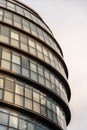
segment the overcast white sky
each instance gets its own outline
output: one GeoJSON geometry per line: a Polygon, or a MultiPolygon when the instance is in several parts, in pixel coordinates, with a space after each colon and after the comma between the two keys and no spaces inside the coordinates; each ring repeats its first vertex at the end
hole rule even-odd
{"type": "Polygon", "coordinates": [[[72,114],[72,118],[67,130],[87,130],[87,57],[86,59],[87,53],[87,0],[20,0],[27,4],[32,8],[37,11],[53,32],[55,37],[59,43],[63,51],[64,55],[64,59],[68,67],[69,73],[69,83],[71,88],[72,94],[70,105],[71,112],[72,114]]]}

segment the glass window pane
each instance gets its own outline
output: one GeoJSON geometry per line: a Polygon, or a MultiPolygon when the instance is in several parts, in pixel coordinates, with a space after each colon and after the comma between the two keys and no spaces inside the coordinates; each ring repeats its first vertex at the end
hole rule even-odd
{"type": "Polygon", "coordinates": [[[19,34],[17,32],[13,31],[11,31],[11,38],[16,39],[14,40],[19,40],[19,34]]]}
{"type": "Polygon", "coordinates": [[[37,72],[37,65],[33,63],[30,62],[30,69],[33,71],[37,72]]]}
{"type": "Polygon", "coordinates": [[[33,47],[34,49],[35,47],[35,41],[31,39],[29,39],[29,46],[33,47]]]}
{"type": "Polygon", "coordinates": [[[42,48],[41,45],[37,44],[36,45],[38,51],[42,52],[42,48]]]}
{"type": "Polygon", "coordinates": [[[4,21],[7,23],[12,24],[12,13],[11,13],[7,11],[5,11],[4,14],[4,21]]]}
{"type": "Polygon", "coordinates": [[[35,128],[34,124],[30,123],[28,123],[28,130],[35,130],[35,128]]]}
{"type": "Polygon", "coordinates": [[[7,80],[5,80],[5,89],[10,90],[8,91],[13,91],[14,93],[14,82],[7,80]]]}
{"type": "Polygon", "coordinates": [[[27,36],[22,34],[20,36],[20,42],[27,44],[27,36]]]}
{"type": "Polygon", "coordinates": [[[42,94],[41,96],[41,104],[46,106],[46,96],[45,98],[42,94]]]}
{"type": "Polygon", "coordinates": [[[29,49],[31,54],[34,55],[36,55],[36,49],[35,49],[31,47],[29,49]]]}
{"type": "Polygon", "coordinates": [[[15,128],[18,128],[18,118],[10,115],[10,119],[9,126],[11,126],[15,128]]]}
{"type": "Polygon", "coordinates": [[[28,46],[25,44],[21,43],[21,49],[27,52],[28,52],[28,46]]]}
{"type": "Polygon", "coordinates": [[[39,93],[33,92],[33,100],[39,102],[39,93]]]}
{"type": "Polygon", "coordinates": [[[4,7],[6,7],[6,1],[2,0],[0,0],[0,5],[4,7]]]}
{"type": "Polygon", "coordinates": [[[7,2],[7,8],[10,8],[11,10],[15,10],[15,5],[9,2],[7,2]]]}
{"type": "Polygon", "coordinates": [[[19,94],[23,95],[24,87],[18,84],[16,84],[15,87],[16,87],[15,90],[16,93],[19,94]]]}
{"type": "Polygon", "coordinates": [[[33,102],[33,110],[38,113],[40,113],[40,104],[36,103],[37,102],[33,102]]]}
{"type": "Polygon", "coordinates": [[[32,90],[27,88],[25,88],[25,97],[32,99],[32,90]]]}
{"type": "Polygon", "coordinates": [[[44,85],[45,85],[44,78],[43,76],[39,75],[38,74],[39,83],[40,83],[44,85]]]}
{"type": "Polygon", "coordinates": [[[0,125],[0,130],[7,130],[7,127],[2,125],[0,125]]]}
{"type": "Polygon", "coordinates": [[[15,55],[12,55],[12,62],[17,63],[15,64],[20,64],[20,57],[15,55]]]}
{"type": "Polygon", "coordinates": [[[47,99],[47,106],[50,110],[51,108],[52,101],[49,99],[47,99]]]}
{"type": "Polygon", "coordinates": [[[1,26],[1,34],[5,36],[9,37],[9,28],[5,27],[6,26],[1,26]]]}
{"type": "Polygon", "coordinates": [[[3,51],[2,52],[2,58],[10,61],[11,59],[11,54],[9,52],[3,51]]]}
{"type": "Polygon", "coordinates": [[[44,75],[43,70],[43,68],[39,66],[38,67],[38,74],[42,75],[43,76],[44,75]]]}
{"type": "Polygon", "coordinates": [[[19,65],[16,64],[12,64],[12,71],[16,72],[17,73],[21,73],[21,69],[19,65]]]}
{"type": "Polygon", "coordinates": [[[14,94],[10,92],[6,91],[5,90],[4,96],[4,100],[9,102],[13,103],[13,98],[14,94]]]}
{"type": "Polygon", "coordinates": [[[23,106],[23,97],[18,95],[15,95],[15,104],[22,106],[23,106]]]}
{"type": "Polygon", "coordinates": [[[29,78],[29,70],[23,67],[22,68],[22,75],[29,78]]]}
{"type": "Polygon", "coordinates": [[[32,100],[25,98],[25,107],[31,110],[32,110],[32,100]]]}
{"type": "Polygon", "coordinates": [[[11,39],[11,45],[15,47],[19,48],[19,41],[15,40],[16,39],[11,39]]]}
{"type": "Polygon", "coordinates": [[[0,78],[0,88],[3,88],[3,83],[4,83],[3,79],[0,78]]]}
{"type": "Polygon", "coordinates": [[[37,80],[37,73],[36,73],[32,71],[31,72],[31,79],[35,80],[36,82],[37,80]]]}
{"type": "Polygon", "coordinates": [[[2,22],[3,16],[3,10],[0,10],[0,19],[2,22]]]}
{"type": "Polygon", "coordinates": [[[27,58],[23,58],[22,56],[22,66],[29,69],[29,62],[27,58]]]}
{"type": "Polygon", "coordinates": [[[7,125],[8,121],[8,114],[0,112],[0,123],[5,124],[7,125]]]}
{"type": "Polygon", "coordinates": [[[45,78],[49,80],[49,75],[50,77],[49,73],[50,72],[45,70],[44,73],[45,71],[45,78]]]}
{"type": "Polygon", "coordinates": [[[1,68],[2,67],[6,69],[10,70],[10,62],[5,60],[2,60],[1,64],[1,68]]]}
{"type": "Polygon", "coordinates": [[[26,130],[27,128],[27,122],[25,120],[21,119],[19,119],[19,129],[22,130],[26,130]]]}
{"type": "Polygon", "coordinates": [[[3,97],[3,90],[0,89],[0,99],[4,98],[3,97]]]}
{"type": "Polygon", "coordinates": [[[14,15],[14,26],[21,28],[21,17],[20,17],[16,15],[14,15]]]}
{"type": "Polygon", "coordinates": [[[52,120],[52,111],[48,109],[47,110],[47,114],[48,118],[52,120]]]}
{"type": "Polygon", "coordinates": [[[46,107],[42,106],[41,107],[41,115],[46,116],[46,107]]]}

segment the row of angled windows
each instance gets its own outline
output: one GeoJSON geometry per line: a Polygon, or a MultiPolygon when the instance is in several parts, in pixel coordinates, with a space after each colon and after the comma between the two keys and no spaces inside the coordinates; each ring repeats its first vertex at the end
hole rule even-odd
{"type": "Polygon", "coordinates": [[[64,125],[62,126],[65,126],[65,115],[61,108],[60,107],[53,99],[49,97],[45,94],[34,88],[30,85],[24,84],[21,82],[15,81],[10,78],[6,78],[5,76],[5,80],[2,76],[0,79],[0,99],[6,101],[10,103],[15,104],[35,112],[40,114],[60,125],[61,121],[64,125]]]}
{"type": "Polygon", "coordinates": [[[66,91],[63,84],[53,73],[49,71],[41,65],[28,58],[11,51],[12,50],[8,50],[4,48],[0,48],[0,60],[1,66],[0,64],[1,68],[2,68],[6,69],[21,75],[31,79],[35,81],[35,82],[39,82],[41,84],[45,87],[51,90],[62,98],[66,103],[68,102],[67,97],[66,91]]]}
{"type": "Polygon", "coordinates": [[[52,35],[52,33],[44,23],[38,18],[33,14],[32,15],[31,11],[26,11],[28,10],[24,9],[21,7],[17,5],[15,5],[19,3],[14,4],[16,3],[13,2],[13,4],[11,0],[11,2],[4,0],[0,0],[0,6],[4,7],[11,10],[16,12],[20,14],[33,21],[45,29],[52,35]]]}
{"type": "Polygon", "coordinates": [[[1,24],[0,29],[0,41],[4,43],[8,44],[12,46],[20,49],[28,53],[38,57],[39,58],[52,66],[58,70],[65,78],[65,79],[67,78],[66,75],[64,68],[64,67],[60,61],[49,49],[39,42],[36,42],[38,41],[32,39],[25,35],[24,35],[21,33],[17,31],[11,29],[5,26],[2,26],[1,24]]]}
{"type": "Polygon", "coordinates": [[[10,24],[27,32],[31,34],[45,42],[49,45],[54,49],[61,55],[61,53],[56,44],[44,31],[41,30],[43,29],[41,29],[34,24],[28,20],[26,20],[20,16],[17,15],[8,11],[7,11],[0,9],[0,21],[2,21],[6,23],[10,24]]]}
{"type": "Polygon", "coordinates": [[[34,120],[30,117],[26,117],[23,115],[19,113],[15,112],[14,111],[5,109],[0,107],[0,130],[52,130],[43,124],[41,124],[41,122],[34,120]]]}

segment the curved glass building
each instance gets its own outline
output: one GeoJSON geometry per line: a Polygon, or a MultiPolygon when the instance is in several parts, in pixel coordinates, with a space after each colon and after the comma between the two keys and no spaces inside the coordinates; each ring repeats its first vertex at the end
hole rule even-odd
{"type": "Polygon", "coordinates": [[[63,54],[60,46],[56,40],[53,34],[49,28],[38,14],[34,10],[20,2],[15,0],[0,0],[0,130],[65,130],[70,121],[71,116],[70,111],[68,104],[71,94],[68,82],[67,83],[68,75],[68,71],[65,63],[63,59],[63,54]]]}

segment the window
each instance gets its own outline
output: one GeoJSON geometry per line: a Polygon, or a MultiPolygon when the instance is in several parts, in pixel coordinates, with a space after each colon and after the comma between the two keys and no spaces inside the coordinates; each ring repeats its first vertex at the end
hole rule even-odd
{"type": "Polygon", "coordinates": [[[56,103],[54,102],[52,102],[52,108],[53,112],[57,113],[56,112],[56,103]]]}
{"type": "Polygon", "coordinates": [[[12,13],[11,13],[7,11],[5,11],[4,14],[4,21],[7,23],[12,24],[12,13]]]}
{"type": "Polygon", "coordinates": [[[49,99],[47,99],[47,106],[50,110],[51,109],[51,105],[52,101],[49,99]]]}
{"type": "Polygon", "coordinates": [[[33,100],[39,102],[39,93],[33,92],[33,100]]]}
{"type": "Polygon", "coordinates": [[[25,120],[21,119],[19,119],[19,129],[22,130],[26,130],[27,129],[27,125],[25,120]]]}
{"type": "Polygon", "coordinates": [[[10,62],[11,58],[11,54],[10,53],[3,50],[2,53],[2,59],[9,60],[10,62]]]}
{"type": "Polygon", "coordinates": [[[56,106],[57,114],[58,115],[60,116],[60,110],[58,106],[56,106]]]}
{"type": "Polygon", "coordinates": [[[18,94],[23,95],[23,93],[24,87],[18,84],[15,85],[16,89],[15,87],[15,92],[18,94]]]}
{"type": "Polygon", "coordinates": [[[28,48],[27,44],[21,43],[21,49],[27,52],[28,52],[28,48]]]}
{"type": "Polygon", "coordinates": [[[28,129],[26,130],[35,130],[35,128],[34,124],[30,123],[28,123],[28,129]]]}
{"type": "Polygon", "coordinates": [[[7,130],[7,127],[2,125],[0,125],[0,130],[7,130]]]}
{"type": "Polygon", "coordinates": [[[9,2],[7,2],[7,8],[10,8],[11,10],[15,10],[15,5],[9,2]]]}
{"type": "Polygon", "coordinates": [[[12,55],[12,62],[17,63],[15,64],[20,64],[20,57],[15,55],[12,55]]]}
{"type": "Polygon", "coordinates": [[[18,118],[10,115],[9,127],[10,126],[16,128],[18,128],[18,118]]]}
{"type": "Polygon", "coordinates": [[[29,69],[27,69],[23,67],[22,68],[22,75],[29,78],[29,69]]]}
{"type": "Polygon", "coordinates": [[[37,28],[39,36],[40,39],[44,41],[43,33],[41,29],[39,28],[37,28]]]}
{"type": "Polygon", "coordinates": [[[27,44],[27,39],[26,35],[21,34],[20,36],[20,40],[22,44],[23,43],[27,44]]]}
{"type": "Polygon", "coordinates": [[[25,98],[25,107],[31,110],[32,110],[32,100],[25,98]]]}
{"type": "Polygon", "coordinates": [[[33,102],[33,110],[38,113],[40,113],[40,104],[36,103],[37,102],[33,102]]]}
{"type": "Polygon", "coordinates": [[[31,79],[35,80],[36,82],[37,80],[37,73],[36,73],[32,71],[31,72],[31,79]]]}
{"type": "Polygon", "coordinates": [[[7,80],[5,80],[5,89],[11,91],[15,92],[14,91],[14,82],[7,80]]]}
{"type": "Polygon", "coordinates": [[[31,39],[29,39],[29,46],[33,47],[34,49],[35,47],[35,41],[31,39]]]}
{"type": "Polygon", "coordinates": [[[40,83],[44,85],[45,84],[44,77],[40,75],[38,75],[39,84],[40,83]]]}
{"type": "Polygon", "coordinates": [[[27,58],[22,57],[22,66],[28,69],[29,69],[29,62],[27,58]]]}
{"type": "Polygon", "coordinates": [[[23,9],[21,7],[17,6],[16,5],[16,9],[18,13],[23,14],[23,9]]]}
{"type": "Polygon", "coordinates": [[[3,79],[0,78],[0,88],[3,88],[3,83],[4,83],[3,79]]]}
{"type": "Polygon", "coordinates": [[[44,72],[45,74],[45,78],[49,80],[49,75],[50,77],[49,73],[50,72],[45,70],[44,72]]]}
{"type": "Polygon", "coordinates": [[[25,97],[32,99],[32,90],[27,88],[25,88],[25,97]]]}
{"type": "Polygon", "coordinates": [[[9,44],[9,32],[10,32],[9,28],[5,27],[6,26],[1,26],[1,30],[0,41],[4,42],[8,44],[9,44]]]}
{"type": "Polygon", "coordinates": [[[1,63],[1,67],[6,69],[10,70],[10,62],[5,60],[2,60],[1,63]]]}
{"type": "Polygon", "coordinates": [[[38,51],[42,52],[42,48],[41,45],[40,46],[37,42],[36,46],[38,51]]]}
{"type": "Polygon", "coordinates": [[[47,114],[48,118],[52,120],[52,111],[48,109],[47,110],[47,114]]]}
{"type": "Polygon", "coordinates": [[[23,19],[22,18],[23,26],[23,30],[24,30],[30,33],[29,22],[27,20],[23,19]]]}
{"type": "Polygon", "coordinates": [[[6,1],[2,0],[0,0],[0,5],[4,7],[6,7],[6,1]]]}
{"type": "Polygon", "coordinates": [[[22,23],[21,22],[21,17],[20,17],[16,15],[14,15],[14,26],[21,28],[22,23]]]}
{"type": "Polygon", "coordinates": [[[6,91],[5,90],[4,99],[4,100],[9,102],[13,103],[13,95],[14,97],[13,93],[6,91]]]}
{"type": "Polygon", "coordinates": [[[30,23],[31,33],[37,37],[37,33],[36,26],[34,24],[30,23]]]}
{"type": "Polygon", "coordinates": [[[0,123],[7,125],[8,121],[8,114],[0,112],[0,123]]]}
{"type": "Polygon", "coordinates": [[[19,65],[16,64],[12,64],[12,71],[16,72],[17,73],[21,73],[21,69],[19,65]]]}
{"type": "Polygon", "coordinates": [[[33,63],[30,62],[30,69],[35,72],[37,72],[37,65],[33,63]]]}
{"type": "Polygon", "coordinates": [[[4,98],[3,97],[3,90],[0,89],[0,99],[4,98]]]}
{"type": "Polygon", "coordinates": [[[42,106],[41,107],[41,115],[46,116],[46,107],[42,106]]]}
{"type": "Polygon", "coordinates": [[[0,19],[2,22],[3,16],[3,10],[0,10],[0,19]]]}
{"type": "Polygon", "coordinates": [[[11,31],[11,38],[16,39],[14,40],[19,40],[19,34],[15,31],[11,31]]]}
{"type": "Polygon", "coordinates": [[[45,98],[42,94],[41,97],[41,104],[45,106],[46,106],[46,96],[45,98]]]}
{"type": "Polygon", "coordinates": [[[15,95],[15,104],[22,106],[23,106],[23,97],[18,95],[15,95]]]}

